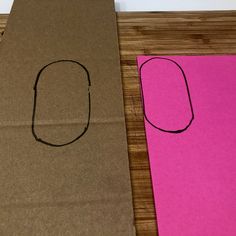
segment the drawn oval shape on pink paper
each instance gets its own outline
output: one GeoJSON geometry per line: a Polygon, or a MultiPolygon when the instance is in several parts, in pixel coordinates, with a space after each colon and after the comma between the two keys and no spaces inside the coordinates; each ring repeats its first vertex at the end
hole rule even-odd
{"type": "Polygon", "coordinates": [[[58,61],[52,62],[44,66],[37,75],[34,87],[34,101],[32,121],[32,134],[37,141],[50,146],[57,147],[65,146],[73,143],[82,137],[87,131],[89,126],[91,109],[90,88],[91,84],[88,70],[83,65],[76,61],[70,60],[60,60],[58,61]]]}
{"type": "Polygon", "coordinates": [[[176,133],[180,133],[187,130],[194,120],[194,113],[190,93],[186,76],[183,69],[178,63],[171,59],[159,57],[154,57],[144,62],[141,66],[139,71],[140,75],[143,104],[144,116],[147,122],[155,128],[163,132],[176,133]]]}

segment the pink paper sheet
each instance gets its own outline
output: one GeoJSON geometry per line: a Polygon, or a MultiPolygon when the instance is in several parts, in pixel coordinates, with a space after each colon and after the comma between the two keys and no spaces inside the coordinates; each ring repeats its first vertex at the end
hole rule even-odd
{"type": "Polygon", "coordinates": [[[236,230],[236,56],[175,56],[157,57],[139,56],[138,61],[145,116],[145,124],[154,193],[158,227],[160,236],[236,236],[236,230]]]}

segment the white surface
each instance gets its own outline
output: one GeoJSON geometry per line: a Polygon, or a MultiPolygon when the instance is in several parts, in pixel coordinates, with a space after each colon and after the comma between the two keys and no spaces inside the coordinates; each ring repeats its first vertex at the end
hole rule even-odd
{"type": "Polygon", "coordinates": [[[0,14],[5,14],[10,12],[11,7],[14,0],[0,0],[0,14]]]}
{"type": "Polygon", "coordinates": [[[236,10],[236,0],[115,0],[116,4],[116,9],[119,11],[171,11],[202,10],[236,10]]]}
{"type": "MultiPolygon", "coordinates": [[[[198,10],[236,10],[236,0],[115,0],[116,8],[117,11],[165,11],[198,10]]],[[[0,0],[0,14],[9,13],[14,0],[0,0]]]]}

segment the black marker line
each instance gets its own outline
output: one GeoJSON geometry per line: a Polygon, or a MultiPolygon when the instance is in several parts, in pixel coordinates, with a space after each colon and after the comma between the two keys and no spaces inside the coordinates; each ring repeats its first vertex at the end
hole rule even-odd
{"type": "Polygon", "coordinates": [[[54,147],[61,147],[69,145],[75,142],[81,138],[87,131],[89,127],[91,114],[91,103],[90,88],[91,84],[89,72],[85,66],[76,61],[72,60],[59,60],[50,63],[46,65],[41,69],[40,70],[37,75],[34,87],[33,86],[34,92],[33,112],[32,119],[32,124],[31,129],[32,127],[32,133],[36,141],[40,142],[47,145],[54,147]],[[87,124],[86,125],[83,132],[77,137],[73,140],[69,142],[62,144],[56,144],[50,143],[38,137],[35,131],[35,120],[37,101],[37,86],[41,75],[44,70],[51,65],[60,62],[69,62],[74,63],[78,65],[84,69],[87,75],[88,85],[88,92],[89,108],[87,124]]]}
{"type": "Polygon", "coordinates": [[[146,120],[150,125],[156,129],[161,130],[159,131],[170,133],[177,134],[181,133],[185,131],[189,128],[193,121],[195,117],[191,99],[190,92],[186,76],[184,71],[180,65],[172,59],[160,57],[154,57],[150,59],[149,59],[143,63],[141,65],[139,69],[140,81],[141,89],[141,93],[143,108],[144,116],[146,120]],[[143,89],[142,78],[142,70],[144,66],[145,65],[149,63],[151,61],[156,59],[169,61],[173,63],[179,68],[182,73],[184,79],[187,92],[190,106],[191,110],[191,118],[189,122],[185,128],[177,130],[169,130],[163,129],[153,124],[148,118],[146,114],[145,105],[144,93],[143,89]]]}

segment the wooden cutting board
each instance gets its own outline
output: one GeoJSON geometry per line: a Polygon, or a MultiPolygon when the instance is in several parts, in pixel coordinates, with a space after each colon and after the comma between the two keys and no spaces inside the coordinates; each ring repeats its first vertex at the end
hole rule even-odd
{"type": "MultiPolygon", "coordinates": [[[[156,220],[151,183],[149,163],[148,159],[143,121],[143,116],[140,97],[139,82],[136,64],[136,56],[141,54],[152,55],[166,55],[181,54],[185,55],[202,54],[236,54],[236,11],[230,11],[226,12],[191,12],[168,13],[118,13],[119,34],[123,82],[123,88],[125,100],[125,108],[128,137],[129,153],[135,215],[135,222],[138,236],[157,236],[156,220]]],[[[0,15],[0,32],[3,32],[7,22],[8,15],[0,15]]]]}

